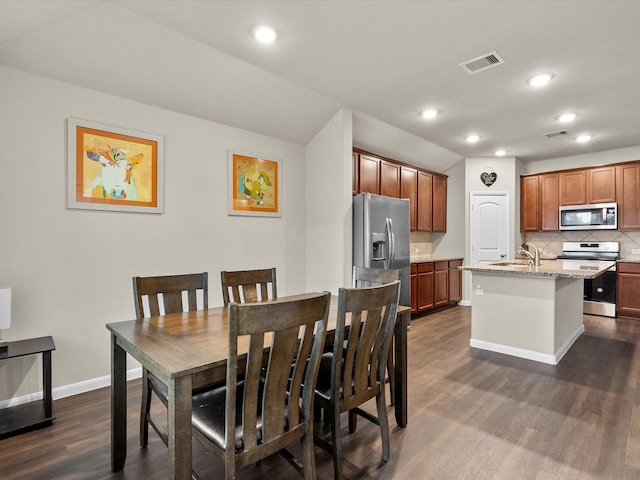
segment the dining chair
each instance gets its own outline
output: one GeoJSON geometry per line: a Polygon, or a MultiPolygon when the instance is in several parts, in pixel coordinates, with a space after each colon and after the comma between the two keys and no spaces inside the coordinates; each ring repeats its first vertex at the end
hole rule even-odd
{"type": "MultiPolygon", "coordinates": [[[[208,272],[191,274],[145,277],[133,277],[133,286],[136,317],[141,318],[208,308],[208,272]]],[[[151,414],[150,409],[153,392],[166,407],[168,403],[168,387],[154,375],[150,372],[143,368],[142,377],[142,394],[140,428],[140,445],[145,448],[148,444],[148,428],[150,423],[165,444],[167,444],[167,430],[151,414]]]]}
{"type": "MultiPolygon", "coordinates": [[[[357,288],[375,286],[391,283],[396,280],[400,280],[401,269],[387,269],[353,266],[352,281],[352,287],[357,288]]],[[[388,377],[387,375],[385,382],[389,383],[390,399],[390,404],[395,404],[395,384],[393,372],[394,372],[393,346],[390,346],[387,364],[388,377]]],[[[356,419],[355,415],[350,415],[350,428],[351,432],[355,431],[356,425],[356,419]]]]}
{"type": "Polygon", "coordinates": [[[390,284],[361,288],[340,288],[339,292],[337,322],[332,352],[326,352],[322,355],[320,368],[316,385],[315,398],[316,406],[323,408],[325,417],[328,414],[331,425],[331,444],[317,437],[313,439],[321,447],[333,454],[335,479],[342,480],[342,448],[340,434],[340,414],[344,412],[355,413],[380,426],[382,445],[382,460],[387,462],[389,458],[389,430],[384,388],[385,374],[385,365],[395,325],[400,285],[398,279],[390,284]],[[359,406],[375,397],[377,408],[377,417],[359,408],[359,406]]]}
{"type": "Polygon", "coordinates": [[[283,298],[267,304],[244,304],[230,303],[229,308],[229,344],[226,384],[194,395],[192,401],[192,431],[195,438],[224,461],[226,479],[235,479],[237,469],[278,452],[309,480],[316,479],[313,445],[313,415],[314,387],[304,389],[303,385],[315,385],[327,327],[330,292],[283,298]],[[301,441],[302,465],[285,447],[297,440],[301,441]]]}
{"type": "Polygon", "coordinates": [[[239,303],[252,303],[263,300],[277,298],[276,268],[270,268],[268,269],[263,269],[239,271],[221,271],[221,277],[223,300],[225,306],[232,302],[239,303]]]}

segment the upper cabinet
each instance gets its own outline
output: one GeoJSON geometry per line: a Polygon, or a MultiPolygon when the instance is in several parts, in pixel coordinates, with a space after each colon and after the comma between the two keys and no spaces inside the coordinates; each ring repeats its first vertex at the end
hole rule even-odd
{"type": "Polygon", "coordinates": [[[433,210],[432,231],[437,232],[446,232],[447,194],[447,178],[437,175],[433,175],[433,210]]]}
{"type": "Polygon", "coordinates": [[[418,182],[418,171],[413,168],[402,166],[400,168],[400,197],[409,199],[410,203],[410,228],[412,231],[417,229],[417,204],[418,182]]]}
{"type": "Polygon", "coordinates": [[[359,193],[365,192],[377,194],[380,194],[380,181],[381,159],[368,155],[360,154],[359,157],[358,173],[359,181],[357,191],[359,193]]]}
{"type": "Polygon", "coordinates": [[[380,194],[389,197],[400,198],[400,186],[401,182],[400,169],[401,169],[400,165],[395,164],[382,160],[380,164],[380,194]]]}
{"type": "Polygon", "coordinates": [[[416,229],[419,231],[432,231],[433,203],[433,176],[431,173],[419,171],[418,174],[418,182],[417,215],[417,225],[416,229]]]}
{"type": "Polygon", "coordinates": [[[640,163],[633,164],[621,165],[616,166],[616,181],[618,209],[618,229],[640,229],[640,163]]]}
{"type": "Polygon", "coordinates": [[[579,205],[586,204],[607,203],[616,201],[616,170],[615,166],[602,167],[569,171],[560,173],[560,205],[579,205]]]}
{"type": "Polygon", "coordinates": [[[540,230],[540,198],[539,175],[521,177],[521,210],[520,214],[521,228],[522,232],[536,231],[540,230]]]}
{"type": "Polygon", "coordinates": [[[540,197],[541,202],[540,215],[540,229],[544,231],[557,231],[559,228],[559,184],[560,178],[559,174],[552,174],[543,174],[539,176],[540,184],[540,197]]]}
{"type": "Polygon", "coordinates": [[[579,170],[560,173],[560,205],[577,205],[586,204],[586,170],[579,170]]]}
{"type": "Polygon", "coordinates": [[[640,229],[640,162],[628,162],[628,163],[581,169],[553,172],[536,175],[521,176],[521,231],[557,231],[559,227],[559,207],[566,205],[596,204],[618,202],[618,229],[640,229]]]}
{"type": "Polygon", "coordinates": [[[356,150],[353,157],[354,167],[354,194],[366,192],[393,197],[409,199],[410,207],[410,224],[411,230],[440,232],[446,232],[447,198],[447,176],[427,171],[408,165],[361,151],[356,150]]]}
{"type": "Polygon", "coordinates": [[[616,202],[616,166],[607,166],[605,167],[594,168],[586,170],[586,189],[587,203],[592,204],[616,202]]]}

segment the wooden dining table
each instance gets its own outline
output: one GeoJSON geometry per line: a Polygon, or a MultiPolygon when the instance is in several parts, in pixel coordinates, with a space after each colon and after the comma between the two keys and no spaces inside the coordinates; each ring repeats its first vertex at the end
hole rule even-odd
{"type": "MultiPolygon", "coordinates": [[[[207,309],[106,324],[111,334],[111,465],[113,472],[122,470],[125,464],[127,447],[127,374],[126,361],[127,353],[166,384],[169,392],[167,425],[169,462],[168,477],[172,479],[190,479],[192,474],[191,403],[192,389],[225,379],[229,340],[227,307],[216,307],[207,309]]],[[[394,333],[394,345],[395,416],[397,425],[404,428],[407,424],[407,329],[410,319],[410,307],[399,306],[394,333]]],[[[330,309],[326,345],[332,344],[335,331],[338,301],[336,296],[332,296],[330,309]]],[[[303,298],[308,295],[299,295],[287,298],[303,298]]]]}

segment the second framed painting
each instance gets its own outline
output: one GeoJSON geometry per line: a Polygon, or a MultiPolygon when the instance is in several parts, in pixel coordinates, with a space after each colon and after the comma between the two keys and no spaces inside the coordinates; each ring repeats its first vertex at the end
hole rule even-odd
{"type": "Polygon", "coordinates": [[[228,215],[244,215],[282,217],[281,200],[281,186],[282,180],[281,161],[276,158],[234,149],[228,149],[228,188],[229,192],[228,209],[228,215]]]}

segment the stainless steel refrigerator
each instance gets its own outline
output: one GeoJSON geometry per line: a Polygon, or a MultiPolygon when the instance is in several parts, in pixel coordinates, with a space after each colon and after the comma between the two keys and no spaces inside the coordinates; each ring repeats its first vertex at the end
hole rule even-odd
{"type": "Polygon", "coordinates": [[[408,199],[393,198],[367,193],[362,193],[354,196],[353,211],[353,262],[355,266],[401,270],[401,282],[400,305],[411,306],[410,265],[410,208],[408,199]]]}

